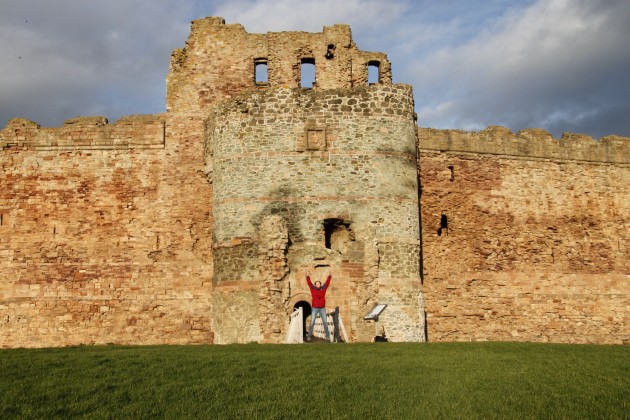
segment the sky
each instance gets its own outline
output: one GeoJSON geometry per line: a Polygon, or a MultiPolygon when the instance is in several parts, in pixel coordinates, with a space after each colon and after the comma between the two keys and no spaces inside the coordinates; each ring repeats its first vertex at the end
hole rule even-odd
{"type": "Polygon", "coordinates": [[[419,126],[479,131],[490,125],[503,125],[515,132],[527,128],[544,128],[558,138],[563,132],[583,133],[598,138],[610,134],[630,136],[630,0],[302,0],[0,0],[0,128],[12,117],[28,118],[44,126],[61,126],[64,120],[78,116],[101,115],[114,122],[123,115],[165,112],[165,84],[171,50],[184,47],[193,19],[220,15],[229,23],[241,23],[251,34],[295,30],[321,32],[323,27],[339,23],[350,23],[356,44],[361,50],[386,52],[392,64],[394,82],[413,85],[419,126]]]}

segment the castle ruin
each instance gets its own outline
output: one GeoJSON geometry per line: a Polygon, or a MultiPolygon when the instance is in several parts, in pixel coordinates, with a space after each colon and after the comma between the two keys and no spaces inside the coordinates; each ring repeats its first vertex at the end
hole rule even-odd
{"type": "Polygon", "coordinates": [[[0,331],[0,347],[37,347],[88,344],[282,343],[287,333],[288,317],[295,307],[311,308],[306,273],[317,279],[333,274],[326,304],[339,308],[351,341],[370,341],[375,326],[362,318],[376,302],[389,305],[378,321],[392,341],[506,340],[628,344],[630,339],[630,139],[612,136],[598,140],[570,133],[558,141],[542,129],[530,129],[516,134],[497,126],[478,133],[418,128],[411,86],[392,83],[390,63],[384,54],[358,50],[347,25],[326,26],[321,33],[289,32],[250,35],[242,26],[211,17],[194,21],[186,47],[173,52],[167,81],[166,114],[127,116],[110,125],[103,117],[77,117],[56,128],[46,128],[26,119],[12,119],[0,133],[0,331]],[[304,87],[304,69],[310,66],[316,72],[312,86],[304,87]]]}

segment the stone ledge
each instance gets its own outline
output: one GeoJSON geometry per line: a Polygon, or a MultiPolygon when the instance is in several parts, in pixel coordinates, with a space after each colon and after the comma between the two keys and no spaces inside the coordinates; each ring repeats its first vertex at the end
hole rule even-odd
{"type": "Polygon", "coordinates": [[[101,116],[73,118],[65,121],[62,127],[47,128],[27,119],[19,118],[12,119],[0,133],[0,150],[12,149],[17,150],[51,151],[64,150],[117,150],[165,148],[165,119],[159,115],[135,115],[123,117],[113,124],[108,124],[107,119],[101,116]]]}
{"type": "Polygon", "coordinates": [[[470,153],[524,157],[524,158],[615,163],[630,163],[630,138],[613,135],[605,136],[598,141],[589,136],[571,133],[564,133],[561,139],[556,139],[549,133],[542,129],[527,129],[514,134],[508,128],[496,126],[490,126],[484,130],[477,132],[469,132],[461,130],[443,130],[428,128],[418,128],[419,151],[437,151],[451,153],[470,153]]]}

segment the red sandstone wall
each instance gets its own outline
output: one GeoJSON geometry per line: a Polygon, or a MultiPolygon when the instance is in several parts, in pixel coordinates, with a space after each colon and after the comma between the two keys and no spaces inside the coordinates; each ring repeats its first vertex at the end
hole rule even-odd
{"type": "MultiPolygon", "coordinates": [[[[211,187],[203,173],[203,124],[197,120],[161,116],[159,124],[163,131],[153,149],[111,150],[113,145],[94,140],[91,146],[82,141],[98,132],[115,132],[118,128],[98,122],[100,130],[89,124],[57,129],[38,129],[30,124],[32,139],[19,145],[7,140],[14,131],[3,133],[4,151],[0,152],[0,161],[3,171],[0,181],[0,347],[36,347],[99,343],[212,343],[209,322],[212,261],[210,241],[211,187]]],[[[126,147],[144,147],[142,138],[155,136],[155,123],[145,125],[146,133],[136,124],[133,138],[126,147]]]]}
{"type": "Polygon", "coordinates": [[[630,339],[630,182],[628,139],[615,138],[613,146],[618,153],[598,149],[611,147],[611,142],[599,144],[590,139],[580,139],[595,151],[585,155],[580,144],[558,145],[555,139],[546,151],[543,143],[549,139],[533,139],[527,144],[533,151],[511,146],[523,142],[523,138],[503,129],[490,129],[483,133],[440,132],[420,129],[420,153],[424,272],[424,286],[427,309],[428,339],[435,341],[495,340],[540,341],[582,343],[628,343],[630,339]],[[578,153],[567,152],[564,159],[543,157],[573,147],[578,153]],[[447,215],[448,227],[438,235],[442,214],[447,215]],[[489,154],[492,142],[503,147],[503,153],[489,154]],[[582,160],[589,158],[606,160],[606,156],[617,164],[582,160]]]}
{"type": "Polygon", "coordinates": [[[7,148],[14,150],[60,151],[65,150],[109,150],[132,149],[164,148],[165,124],[163,115],[132,115],[123,117],[114,124],[108,124],[107,119],[103,117],[79,117],[67,120],[62,127],[45,128],[28,119],[16,118],[9,121],[7,125],[0,133],[0,150],[7,148]]]}

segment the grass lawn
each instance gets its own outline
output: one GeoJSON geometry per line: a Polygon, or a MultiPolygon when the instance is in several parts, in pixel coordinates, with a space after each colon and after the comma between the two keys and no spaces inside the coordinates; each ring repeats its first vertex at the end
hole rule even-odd
{"type": "Polygon", "coordinates": [[[630,418],[630,347],[517,343],[365,343],[360,344],[187,346],[122,347],[118,346],[0,350],[0,419],[64,417],[120,418],[433,418],[630,418]]]}

